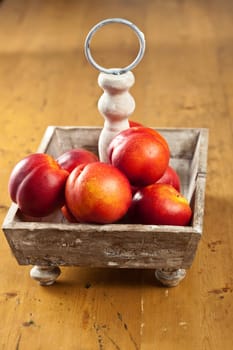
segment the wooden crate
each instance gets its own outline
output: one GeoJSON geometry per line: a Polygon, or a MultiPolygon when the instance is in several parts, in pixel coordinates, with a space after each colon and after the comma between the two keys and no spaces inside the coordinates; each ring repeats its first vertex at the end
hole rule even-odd
{"type": "MultiPolygon", "coordinates": [[[[208,130],[200,128],[192,129],[167,129],[156,129],[165,137],[169,144],[171,152],[171,159],[170,163],[177,171],[181,179],[181,191],[190,202],[193,210],[193,219],[190,226],[141,225],[129,224],[108,224],[104,225],[82,224],[72,224],[67,222],[59,212],[42,219],[32,222],[24,221],[16,205],[12,204],[3,224],[3,230],[10,247],[19,264],[24,265],[35,265],[31,272],[31,276],[36,279],[43,285],[52,284],[59,274],[59,266],[113,267],[118,268],[132,268],[155,269],[157,278],[166,285],[176,285],[185,275],[185,270],[191,266],[202,234],[204,210],[204,203],[207,163],[208,130]]],[[[55,127],[49,126],[46,131],[38,151],[47,153],[55,157],[72,148],[82,147],[97,153],[98,140],[101,128],[89,127],[55,127]]]]}

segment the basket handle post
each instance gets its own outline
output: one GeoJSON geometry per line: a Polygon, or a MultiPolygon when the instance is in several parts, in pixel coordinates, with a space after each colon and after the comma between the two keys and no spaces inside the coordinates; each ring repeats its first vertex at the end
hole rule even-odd
{"type": "Polygon", "coordinates": [[[129,71],[120,75],[107,74],[102,72],[99,74],[98,81],[99,85],[104,91],[98,102],[98,109],[100,113],[104,118],[104,125],[99,138],[99,142],[98,146],[99,152],[99,157],[101,161],[108,163],[109,161],[107,152],[109,144],[116,134],[121,131],[129,128],[129,124],[128,119],[130,115],[134,112],[135,106],[135,102],[133,97],[129,92],[129,90],[134,83],[135,80],[132,72],[129,71]]]}
{"type": "Polygon", "coordinates": [[[109,144],[115,135],[121,131],[129,128],[128,118],[133,112],[135,108],[135,102],[129,91],[135,80],[131,70],[140,62],[144,55],[145,49],[145,40],[144,35],[135,24],[125,19],[119,18],[109,18],[97,23],[89,32],[86,38],[84,48],[85,54],[87,59],[91,65],[100,71],[98,81],[99,85],[104,91],[103,95],[99,98],[98,107],[99,111],[105,119],[103,129],[100,135],[98,149],[99,147],[99,155],[100,161],[109,162],[107,151],[109,144]],[[117,23],[125,25],[131,28],[136,35],[139,41],[139,50],[135,59],[127,66],[120,68],[106,68],[98,64],[94,59],[91,53],[90,46],[92,38],[96,32],[104,26],[113,23],[117,23]]]}

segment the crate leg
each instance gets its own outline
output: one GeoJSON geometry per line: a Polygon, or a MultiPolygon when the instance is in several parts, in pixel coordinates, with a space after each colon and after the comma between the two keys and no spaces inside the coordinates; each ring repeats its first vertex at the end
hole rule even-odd
{"type": "Polygon", "coordinates": [[[184,269],[160,269],[155,271],[155,276],[164,286],[171,287],[177,286],[180,282],[181,281],[185,278],[186,274],[186,270],[184,269]]]}
{"type": "Polygon", "coordinates": [[[36,265],[31,269],[30,274],[31,278],[36,279],[34,280],[38,281],[41,286],[49,286],[53,284],[59,276],[61,272],[60,268],[57,266],[40,266],[36,265]]]}

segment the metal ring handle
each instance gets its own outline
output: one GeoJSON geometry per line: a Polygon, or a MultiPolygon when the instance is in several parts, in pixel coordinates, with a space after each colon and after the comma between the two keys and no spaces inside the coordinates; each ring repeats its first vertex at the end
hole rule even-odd
{"type": "Polygon", "coordinates": [[[122,74],[132,69],[140,62],[143,57],[145,50],[145,41],[144,34],[140,31],[136,25],[125,19],[119,18],[111,18],[102,21],[98,23],[91,29],[86,38],[84,48],[86,57],[90,64],[100,71],[109,74],[113,74],[117,75],[122,74]],[[118,23],[126,25],[130,27],[136,34],[139,40],[140,48],[139,46],[139,51],[137,56],[133,62],[127,66],[122,68],[105,68],[98,64],[96,62],[93,58],[91,52],[90,47],[90,43],[93,36],[99,29],[108,24],[112,24],[113,23],[118,23]]]}

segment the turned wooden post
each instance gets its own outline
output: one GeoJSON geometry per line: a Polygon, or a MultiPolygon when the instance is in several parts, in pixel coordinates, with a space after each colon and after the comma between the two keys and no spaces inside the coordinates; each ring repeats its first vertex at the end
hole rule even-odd
{"type": "Polygon", "coordinates": [[[128,91],[134,83],[135,80],[132,72],[128,70],[128,72],[121,74],[116,75],[112,74],[100,73],[98,79],[98,84],[104,91],[103,95],[100,98],[98,104],[98,109],[104,118],[105,119],[103,128],[100,135],[98,147],[100,160],[107,163],[109,162],[107,152],[109,144],[116,134],[123,130],[129,128],[128,118],[133,112],[135,108],[135,103],[134,99],[128,91]]]}

